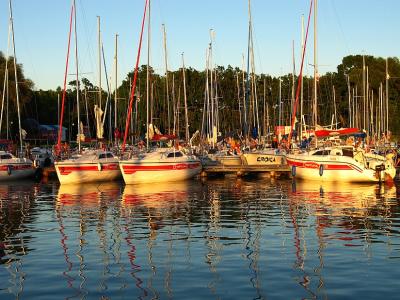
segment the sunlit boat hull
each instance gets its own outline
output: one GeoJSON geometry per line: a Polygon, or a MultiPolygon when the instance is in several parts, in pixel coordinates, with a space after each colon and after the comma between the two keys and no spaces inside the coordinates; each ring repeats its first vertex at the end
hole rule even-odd
{"type": "Polygon", "coordinates": [[[0,181],[4,181],[15,180],[33,177],[35,173],[35,168],[33,168],[31,160],[19,159],[18,158],[18,162],[14,161],[6,163],[1,163],[0,166],[0,181]]]}
{"type": "Polygon", "coordinates": [[[297,155],[288,154],[286,157],[288,164],[291,169],[292,176],[298,179],[337,182],[380,182],[394,179],[395,173],[395,169],[387,163],[384,164],[385,168],[366,168],[365,165],[350,157],[329,155],[318,156],[297,154],[297,155]]]}
{"type": "Polygon", "coordinates": [[[269,153],[260,151],[261,152],[256,152],[244,153],[242,154],[244,161],[245,165],[258,166],[268,166],[277,165],[279,166],[286,165],[286,159],[284,155],[282,154],[269,153]]]}
{"type": "Polygon", "coordinates": [[[121,177],[121,173],[119,167],[118,162],[96,163],[84,163],[62,162],[56,162],[55,167],[58,178],[61,184],[83,183],[111,181],[116,180],[121,177]]]}
{"type": "Polygon", "coordinates": [[[170,182],[184,180],[192,178],[198,174],[199,174],[202,168],[201,164],[199,160],[153,161],[143,161],[132,159],[133,160],[120,161],[120,167],[123,178],[126,184],[152,183],[159,182],[170,182]]]}

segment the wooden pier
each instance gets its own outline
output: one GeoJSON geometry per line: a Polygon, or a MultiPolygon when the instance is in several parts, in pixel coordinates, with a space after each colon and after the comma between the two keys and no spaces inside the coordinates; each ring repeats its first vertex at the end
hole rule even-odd
{"type": "Polygon", "coordinates": [[[202,177],[205,177],[209,175],[215,175],[219,174],[223,175],[228,174],[235,174],[238,176],[242,176],[254,174],[266,173],[273,177],[279,177],[280,175],[284,175],[288,176],[290,173],[290,169],[288,165],[244,165],[246,164],[238,165],[230,165],[217,164],[213,165],[203,165],[203,168],[201,174],[202,177]]]}

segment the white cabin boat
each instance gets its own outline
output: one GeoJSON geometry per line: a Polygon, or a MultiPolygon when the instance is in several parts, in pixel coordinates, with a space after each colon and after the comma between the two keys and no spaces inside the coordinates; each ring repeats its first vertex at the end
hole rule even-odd
{"type": "Polygon", "coordinates": [[[56,161],[54,164],[58,178],[61,184],[81,183],[100,182],[116,180],[122,176],[119,167],[119,162],[118,158],[114,156],[111,151],[95,150],[93,151],[89,151],[66,160],[60,161],[56,161]]]}
{"type": "Polygon", "coordinates": [[[26,178],[33,177],[35,173],[35,168],[33,167],[33,163],[30,159],[24,158],[20,158],[16,157],[10,153],[5,151],[0,151],[0,181],[10,180],[14,180],[26,178]]]}
{"type": "Polygon", "coordinates": [[[120,167],[123,178],[126,184],[150,183],[161,182],[169,182],[189,179],[199,174],[202,168],[200,160],[193,155],[188,155],[179,150],[171,149],[161,149],[151,152],[141,153],[134,157],[129,159],[120,161],[120,167]]]}
{"type": "Polygon", "coordinates": [[[337,146],[295,154],[287,154],[286,157],[287,162],[291,169],[292,176],[300,179],[309,180],[340,182],[380,182],[393,180],[396,174],[396,170],[392,160],[379,155],[368,153],[360,149],[355,149],[351,146],[337,146]]]}

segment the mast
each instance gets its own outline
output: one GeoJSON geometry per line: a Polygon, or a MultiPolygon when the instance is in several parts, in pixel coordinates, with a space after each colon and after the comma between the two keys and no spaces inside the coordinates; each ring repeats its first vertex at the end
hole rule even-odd
{"type": "Polygon", "coordinates": [[[146,133],[147,131],[146,147],[148,150],[149,146],[149,115],[150,85],[150,72],[149,68],[150,62],[150,36],[151,30],[150,23],[151,13],[150,0],[148,0],[148,12],[149,18],[148,16],[148,21],[147,50],[147,60],[146,81],[146,133]]]}
{"type": "Polygon", "coordinates": [[[166,43],[167,35],[165,25],[166,24],[162,24],[163,32],[163,38],[164,54],[165,66],[165,70],[166,90],[166,96],[167,110],[168,134],[172,133],[171,132],[170,123],[170,106],[169,95],[168,76],[168,65],[167,46],[167,41],[166,43]]]}
{"type": "Polygon", "coordinates": [[[78,131],[77,135],[78,137],[78,152],[81,152],[81,140],[80,119],[80,109],[79,88],[79,74],[78,59],[78,55],[77,34],[77,25],[75,0],[74,1],[74,8],[75,6],[74,15],[74,28],[75,48],[75,54],[76,74],[76,88],[77,96],[76,94],[77,108],[77,127],[78,131]]]}
{"type": "Polygon", "coordinates": [[[2,125],[4,108],[5,100],[7,100],[6,115],[6,130],[7,134],[6,137],[8,140],[8,130],[9,126],[8,117],[8,104],[9,100],[8,83],[8,67],[9,53],[10,45],[11,25],[11,18],[9,21],[8,36],[7,49],[7,53],[5,59],[5,69],[3,86],[2,99],[2,103],[0,119],[0,135],[2,131],[2,125]],[[7,92],[7,99],[5,99],[5,96],[7,92]]]}
{"type": "Polygon", "coordinates": [[[17,109],[18,117],[19,134],[20,144],[20,149],[21,153],[23,152],[22,135],[21,121],[20,114],[19,92],[18,84],[17,69],[15,42],[14,29],[13,20],[12,9],[11,0],[9,0],[10,20],[11,24],[12,42],[13,46],[14,64],[14,71],[16,90],[17,109]]]}
{"type": "Polygon", "coordinates": [[[213,50],[212,46],[213,38],[213,29],[210,29],[210,47],[209,54],[210,74],[210,91],[211,111],[211,136],[214,144],[214,139],[217,139],[214,135],[215,120],[214,103],[214,86],[213,69],[214,71],[213,64],[213,50]]]}
{"type": "MultiPolygon", "coordinates": [[[[249,89],[250,91],[249,84],[249,75],[250,69],[249,71],[250,65],[250,52],[251,32],[251,0],[248,0],[248,13],[249,17],[248,32],[248,40],[247,59],[247,67],[246,80],[245,99],[245,106],[248,106],[249,98],[249,89]]],[[[249,133],[247,121],[245,118],[245,131],[244,133],[247,138],[249,134],[249,133]]],[[[246,110],[248,109],[244,109],[247,114],[246,110]]]]}
{"type": "Polygon", "coordinates": [[[64,74],[63,91],[61,109],[60,115],[60,119],[58,133],[57,145],[56,150],[56,154],[59,155],[61,151],[62,128],[64,114],[64,110],[66,95],[66,86],[68,70],[69,62],[70,47],[72,28],[73,17],[75,8],[75,3],[73,2],[71,6],[70,21],[69,27],[68,42],[67,52],[66,59],[66,65],[64,74]]]}
{"type": "Polygon", "coordinates": [[[336,101],[336,95],[335,86],[333,86],[333,95],[334,111],[334,123],[331,125],[335,125],[335,129],[337,129],[337,116],[336,101]]]}
{"type": "MultiPolygon", "coordinates": [[[[303,106],[304,90],[303,75],[301,72],[301,79],[300,77],[301,82],[301,86],[300,97],[301,97],[300,104],[300,138],[302,138],[303,134],[303,128],[302,124],[303,118],[303,106]]],[[[303,56],[304,46],[304,15],[302,15],[301,18],[301,49],[302,53],[301,53],[303,56]]]]}
{"type": "Polygon", "coordinates": [[[99,106],[101,110],[102,108],[102,81],[101,70],[102,66],[101,57],[102,57],[101,50],[101,33],[100,20],[100,16],[97,16],[98,30],[98,77],[99,75],[98,80],[99,96],[98,94],[99,100],[99,106]]]}
{"type": "Polygon", "coordinates": [[[366,74],[365,60],[365,56],[363,54],[363,66],[362,70],[363,70],[362,76],[363,84],[363,124],[363,129],[367,128],[366,127],[366,117],[365,113],[366,109],[366,74]]]}
{"type": "Polygon", "coordinates": [[[133,80],[131,88],[129,104],[127,112],[127,116],[125,125],[124,138],[122,145],[122,152],[126,151],[125,150],[126,142],[128,134],[129,126],[131,118],[132,110],[132,105],[133,103],[136,86],[140,57],[142,42],[143,33],[145,21],[146,16],[147,6],[149,0],[145,0],[145,4],[143,16],[142,21],[140,34],[138,51],[136,61],[133,80]]]}
{"type": "Polygon", "coordinates": [[[315,129],[316,129],[318,121],[317,116],[317,107],[318,103],[317,99],[318,91],[317,87],[318,77],[318,70],[317,49],[317,14],[318,0],[313,0],[315,1],[314,8],[314,112],[313,110],[314,118],[314,125],[315,129]]]}
{"type": "Polygon", "coordinates": [[[388,58],[386,58],[386,134],[388,133],[389,129],[389,112],[388,114],[389,108],[389,82],[390,76],[388,70],[388,58]]]}
{"type": "MultiPolygon", "coordinates": [[[[118,90],[118,34],[116,34],[115,37],[115,86],[114,105],[114,130],[116,130],[118,126],[117,120],[118,112],[117,114],[118,90]]],[[[117,146],[117,138],[115,135],[115,143],[117,146]]]]}
{"type": "Polygon", "coordinates": [[[291,100],[291,109],[293,110],[295,99],[295,71],[296,73],[295,66],[295,51],[294,40],[292,40],[292,62],[293,66],[292,77],[292,81],[291,100]]]}
{"type": "Polygon", "coordinates": [[[346,78],[348,91],[348,99],[349,115],[349,127],[354,127],[352,120],[352,111],[351,98],[351,94],[350,83],[349,74],[346,74],[346,78]]]}
{"type": "Polygon", "coordinates": [[[239,118],[240,128],[242,128],[242,122],[241,109],[240,92],[239,78],[239,74],[237,72],[236,74],[236,78],[237,92],[238,102],[239,114],[239,118]]]}
{"type": "Polygon", "coordinates": [[[187,100],[186,87],[185,70],[184,55],[182,52],[182,64],[183,82],[184,101],[185,111],[185,133],[186,143],[190,142],[189,141],[189,130],[188,113],[187,100]]]}

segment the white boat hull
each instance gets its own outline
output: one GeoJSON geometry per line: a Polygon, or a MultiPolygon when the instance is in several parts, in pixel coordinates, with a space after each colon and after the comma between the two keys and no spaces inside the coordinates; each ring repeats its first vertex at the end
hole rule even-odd
{"type": "Polygon", "coordinates": [[[360,163],[349,157],[322,156],[302,155],[287,155],[286,159],[291,169],[292,176],[298,179],[337,182],[378,182],[385,181],[387,173],[383,170],[380,171],[366,168],[360,163]]]}
{"type": "Polygon", "coordinates": [[[25,163],[21,162],[22,163],[12,163],[0,164],[0,181],[5,181],[22,179],[26,178],[33,177],[35,173],[35,168],[33,168],[32,163],[28,163],[30,162],[25,163]]]}
{"type": "Polygon", "coordinates": [[[200,161],[195,160],[193,161],[161,162],[140,162],[134,160],[130,161],[120,161],[120,167],[123,178],[126,184],[152,183],[159,182],[170,182],[184,180],[192,178],[198,174],[199,174],[202,168],[200,161]]]}
{"type": "Polygon", "coordinates": [[[78,163],[60,162],[56,162],[55,167],[58,178],[61,184],[83,183],[111,181],[116,180],[122,176],[120,171],[118,162],[91,163],[78,163]]]}

